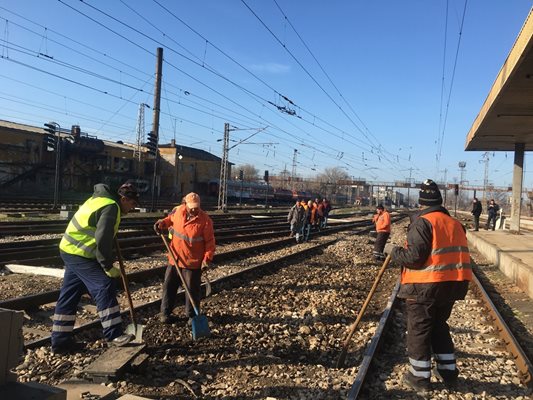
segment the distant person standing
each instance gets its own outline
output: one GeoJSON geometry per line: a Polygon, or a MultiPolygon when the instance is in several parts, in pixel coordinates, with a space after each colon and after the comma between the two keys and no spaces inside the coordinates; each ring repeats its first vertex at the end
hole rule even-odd
{"type": "Polygon", "coordinates": [[[381,204],[376,207],[376,213],[373,217],[372,221],[376,226],[377,235],[376,240],[374,244],[374,249],[373,253],[374,257],[377,261],[385,260],[385,255],[383,254],[383,250],[388,239],[390,235],[391,229],[391,222],[390,215],[386,209],[381,204]]]}
{"type": "Polygon", "coordinates": [[[478,199],[474,196],[473,203],[473,207],[471,212],[474,217],[474,231],[479,231],[479,219],[482,212],[482,206],[478,199]]]}
{"type": "Polygon", "coordinates": [[[494,199],[491,199],[488,206],[488,217],[485,229],[489,230],[492,220],[492,228],[493,232],[495,230],[497,214],[500,208],[498,204],[495,203],[494,199]]]}
{"type": "Polygon", "coordinates": [[[323,228],[326,228],[327,226],[327,225],[329,214],[332,208],[330,203],[325,197],[322,202],[324,207],[323,210],[324,215],[323,218],[323,228]]]}

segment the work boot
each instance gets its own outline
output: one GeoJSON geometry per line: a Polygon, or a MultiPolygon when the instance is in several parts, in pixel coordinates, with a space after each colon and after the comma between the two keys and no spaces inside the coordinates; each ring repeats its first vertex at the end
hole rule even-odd
{"type": "Polygon", "coordinates": [[[176,323],[178,319],[175,315],[167,314],[160,314],[159,317],[160,322],[164,324],[171,324],[176,323]]]}
{"type": "Polygon", "coordinates": [[[403,384],[416,391],[416,392],[425,393],[431,390],[431,385],[429,379],[425,380],[427,379],[417,380],[409,371],[404,374],[402,381],[403,384]]]}
{"type": "Polygon", "coordinates": [[[109,342],[112,346],[120,347],[124,346],[132,341],[135,337],[134,335],[130,334],[124,334],[122,335],[117,337],[113,339],[109,342]]]}
{"type": "Polygon", "coordinates": [[[432,371],[434,375],[439,381],[443,382],[446,387],[450,389],[454,389],[457,385],[458,379],[458,372],[457,370],[451,371],[442,371],[442,372],[435,367],[433,367],[432,371]]]}

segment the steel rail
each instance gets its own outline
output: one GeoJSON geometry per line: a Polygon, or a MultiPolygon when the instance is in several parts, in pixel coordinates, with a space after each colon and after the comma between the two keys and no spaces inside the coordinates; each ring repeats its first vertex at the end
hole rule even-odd
{"type": "MultiPolygon", "coordinates": [[[[277,268],[281,262],[289,261],[301,255],[311,253],[320,248],[328,246],[336,242],[339,239],[333,239],[299,251],[291,254],[282,256],[274,260],[252,266],[236,272],[226,275],[215,280],[211,281],[212,291],[215,292],[220,290],[236,278],[241,278],[247,275],[247,274],[272,267],[277,268]]],[[[33,349],[50,343],[50,335],[27,343],[23,346],[27,349],[33,349]]],[[[74,328],[74,334],[94,328],[101,327],[101,321],[98,319],[74,328]]],[[[136,312],[145,309],[154,307],[159,305],[161,300],[157,299],[134,307],[136,312]]],[[[184,291],[178,291],[178,301],[184,301],[184,291]]],[[[125,310],[120,312],[122,316],[128,315],[128,310],[125,310]]],[[[204,282],[201,286],[205,286],[204,282]]]]}
{"type": "MultiPolygon", "coordinates": [[[[490,319],[495,326],[499,336],[504,343],[508,352],[512,357],[518,370],[519,378],[524,385],[532,389],[533,386],[533,365],[510,330],[507,324],[497,309],[481,282],[474,273],[472,282],[474,286],[473,290],[483,302],[491,315],[490,319]]],[[[348,400],[354,400],[358,399],[367,378],[381,341],[390,320],[391,312],[393,308],[398,304],[397,295],[400,286],[399,281],[393,290],[386,307],[382,315],[376,331],[364,353],[363,359],[359,366],[357,374],[348,395],[348,400]]]]}
{"type": "Polygon", "coordinates": [[[496,307],[489,295],[474,272],[473,280],[471,281],[475,283],[475,289],[489,311],[491,318],[490,318],[496,327],[496,330],[501,339],[504,343],[507,350],[511,355],[519,372],[519,378],[528,388],[533,388],[533,365],[525,353],[496,307]]]}
{"type": "Polygon", "coordinates": [[[398,292],[400,287],[400,282],[398,281],[393,290],[386,307],[382,314],[376,330],[369,345],[365,350],[362,362],[359,366],[357,374],[348,394],[348,399],[353,400],[357,399],[364,384],[367,376],[371,367],[372,362],[380,344],[382,338],[391,319],[393,309],[396,305],[398,292]]]}

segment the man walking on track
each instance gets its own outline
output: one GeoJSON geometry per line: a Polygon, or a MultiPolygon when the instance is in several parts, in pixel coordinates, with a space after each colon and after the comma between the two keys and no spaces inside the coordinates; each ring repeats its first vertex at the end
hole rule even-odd
{"type": "MultiPolygon", "coordinates": [[[[178,287],[182,285],[175,267],[179,268],[196,306],[200,309],[201,287],[201,277],[202,271],[208,268],[213,259],[215,250],[215,243],[213,223],[210,217],[200,207],[200,196],[192,192],[185,196],[185,203],[175,207],[166,218],[158,220],[154,225],[154,230],[159,234],[168,229],[169,233],[172,237],[170,247],[174,254],[179,265],[175,266],[169,254],[169,264],[166,269],[162,295],[160,321],[164,323],[174,323],[176,319],[172,312],[174,308],[178,287]]],[[[186,295],[185,310],[186,316],[192,319],[195,315],[193,307],[186,295]]]]}
{"type": "Polygon", "coordinates": [[[379,261],[383,261],[385,257],[383,253],[383,250],[388,239],[390,235],[391,229],[391,223],[390,214],[384,209],[383,205],[379,204],[376,209],[376,213],[373,217],[372,222],[376,224],[376,228],[377,234],[376,240],[374,244],[374,249],[373,253],[375,260],[379,261]]]}
{"type": "Polygon", "coordinates": [[[126,183],[118,189],[118,196],[113,194],[106,184],[96,184],[93,196],[82,205],[70,221],[60,243],[60,254],[65,264],[64,279],[54,313],[51,339],[53,352],[64,353],[81,349],[81,344],[73,340],[72,335],[76,317],[76,309],[82,295],[88,291],[96,303],[103,330],[104,337],[113,345],[121,346],[130,342],[134,337],[128,334],[123,334],[120,311],[116,296],[116,287],[115,278],[120,277],[120,269],[114,266],[113,244],[121,219],[121,214],[126,214],[138,205],[138,192],[135,186],[126,183]]]}
{"type": "Polygon", "coordinates": [[[391,260],[402,266],[401,287],[398,296],[405,299],[407,312],[407,350],[410,367],[403,380],[406,385],[418,391],[430,390],[431,356],[433,352],[436,362],[435,375],[448,386],[454,386],[458,376],[454,346],[447,321],[456,300],[464,299],[472,276],[471,264],[465,229],[456,219],[452,218],[442,204],[441,194],[435,182],[429,179],[422,184],[419,194],[420,211],[413,215],[407,236],[407,244],[405,248],[387,244],[384,251],[391,256],[391,260]]]}

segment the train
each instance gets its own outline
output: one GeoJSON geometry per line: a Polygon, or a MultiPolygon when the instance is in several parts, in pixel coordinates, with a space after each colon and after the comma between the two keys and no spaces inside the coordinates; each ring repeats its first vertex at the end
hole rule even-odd
{"type": "MultiPolygon", "coordinates": [[[[318,198],[322,198],[320,194],[311,192],[290,190],[288,189],[273,187],[269,184],[236,180],[227,180],[227,195],[228,201],[235,202],[255,202],[259,203],[267,201],[270,204],[289,204],[294,203],[296,199],[305,200],[309,200],[318,198]]],[[[208,182],[208,193],[210,196],[217,197],[219,192],[219,180],[215,179],[208,182]]]]}

